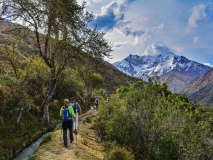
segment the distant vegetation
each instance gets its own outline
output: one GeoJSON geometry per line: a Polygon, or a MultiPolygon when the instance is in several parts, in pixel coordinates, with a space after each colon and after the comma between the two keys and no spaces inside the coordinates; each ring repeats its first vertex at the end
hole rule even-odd
{"type": "Polygon", "coordinates": [[[98,125],[101,130],[103,139],[108,142],[106,146],[107,153],[106,157],[112,157],[109,159],[117,159],[123,156],[123,159],[128,159],[129,155],[134,155],[134,159],[142,160],[149,159],[157,160],[196,159],[203,159],[208,160],[213,159],[213,148],[212,143],[213,133],[212,135],[213,121],[212,115],[213,113],[213,109],[200,105],[189,100],[186,96],[178,94],[171,94],[166,85],[153,84],[152,82],[147,83],[140,81],[128,87],[122,87],[118,89],[116,94],[112,95],[107,99],[101,102],[98,125]]]}

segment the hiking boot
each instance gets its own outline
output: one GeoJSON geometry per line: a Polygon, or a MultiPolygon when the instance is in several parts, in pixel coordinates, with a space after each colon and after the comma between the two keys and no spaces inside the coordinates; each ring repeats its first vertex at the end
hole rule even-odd
{"type": "Polygon", "coordinates": [[[72,131],[76,134],[77,134],[77,130],[75,129],[72,131]]]}

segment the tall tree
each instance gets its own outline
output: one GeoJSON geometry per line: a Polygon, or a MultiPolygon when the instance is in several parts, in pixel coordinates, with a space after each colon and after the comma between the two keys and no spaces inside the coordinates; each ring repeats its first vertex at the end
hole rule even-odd
{"type": "Polygon", "coordinates": [[[79,54],[86,53],[91,55],[95,57],[102,58],[105,56],[109,56],[112,48],[110,44],[104,37],[104,33],[96,30],[95,28],[93,29],[88,28],[88,23],[93,20],[93,15],[85,10],[85,3],[79,5],[76,0],[12,0],[8,0],[7,6],[3,13],[9,20],[14,20],[19,23],[18,28],[22,27],[26,29],[31,29],[35,37],[37,50],[39,54],[43,59],[46,64],[51,70],[50,75],[51,78],[47,95],[46,96],[41,105],[41,116],[46,117],[46,114],[44,114],[48,106],[48,103],[52,97],[54,93],[59,79],[61,74],[65,68],[70,58],[75,58],[79,54]]]}

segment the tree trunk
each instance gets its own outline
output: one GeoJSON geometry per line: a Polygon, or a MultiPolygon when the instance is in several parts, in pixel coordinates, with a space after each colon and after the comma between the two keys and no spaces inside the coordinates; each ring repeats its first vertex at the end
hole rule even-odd
{"type": "MultiPolygon", "coordinates": [[[[40,117],[42,117],[49,122],[49,101],[52,99],[53,95],[55,92],[57,84],[57,80],[58,79],[54,78],[52,79],[51,80],[50,86],[48,92],[48,93],[43,101],[42,105],[41,103],[41,108],[40,117]]],[[[51,73],[51,77],[53,77],[52,75],[51,73]]]]}
{"type": "Polygon", "coordinates": [[[45,123],[49,123],[49,103],[45,109],[44,108],[43,118],[45,119],[45,123]]]}
{"type": "Polygon", "coordinates": [[[25,107],[27,108],[20,107],[22,108],[19,108],[18,119],[17,117],[16,123],[19,124],[20,120],[22,117],[24,111],[28,111],[32,108],[29,106],[25,107]]]}
{"type": "Polygon", "coordinates": [[[22,106],[20,109],[19,107],[19,113],[16,123],[19,124],[21,118],[23,113],[24,109],[22,106]]]}

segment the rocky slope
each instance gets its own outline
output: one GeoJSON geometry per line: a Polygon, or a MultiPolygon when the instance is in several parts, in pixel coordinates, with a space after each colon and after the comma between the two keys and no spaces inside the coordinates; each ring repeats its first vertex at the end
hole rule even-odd
{"type": "Polygon", "coordinates": [[[182,72],[175,71],[171,71],[167,73],[162,76],[161,77],[162,82],[163,82],[167,83],[168,87],[169,90],[176,93],[180,93],[185,87],[185,86],[191,82],[192,78],[192,77],[186,75],[181,73],[182,72]]]}
{"type": "Polygon", "coordinates": [[[185,94],[191,99],[194,101],[196,101],[206,105],[209,104],[213,103],[213,69],[212,69],[205,74],[193,80],[181,93],[185,94]]]}

